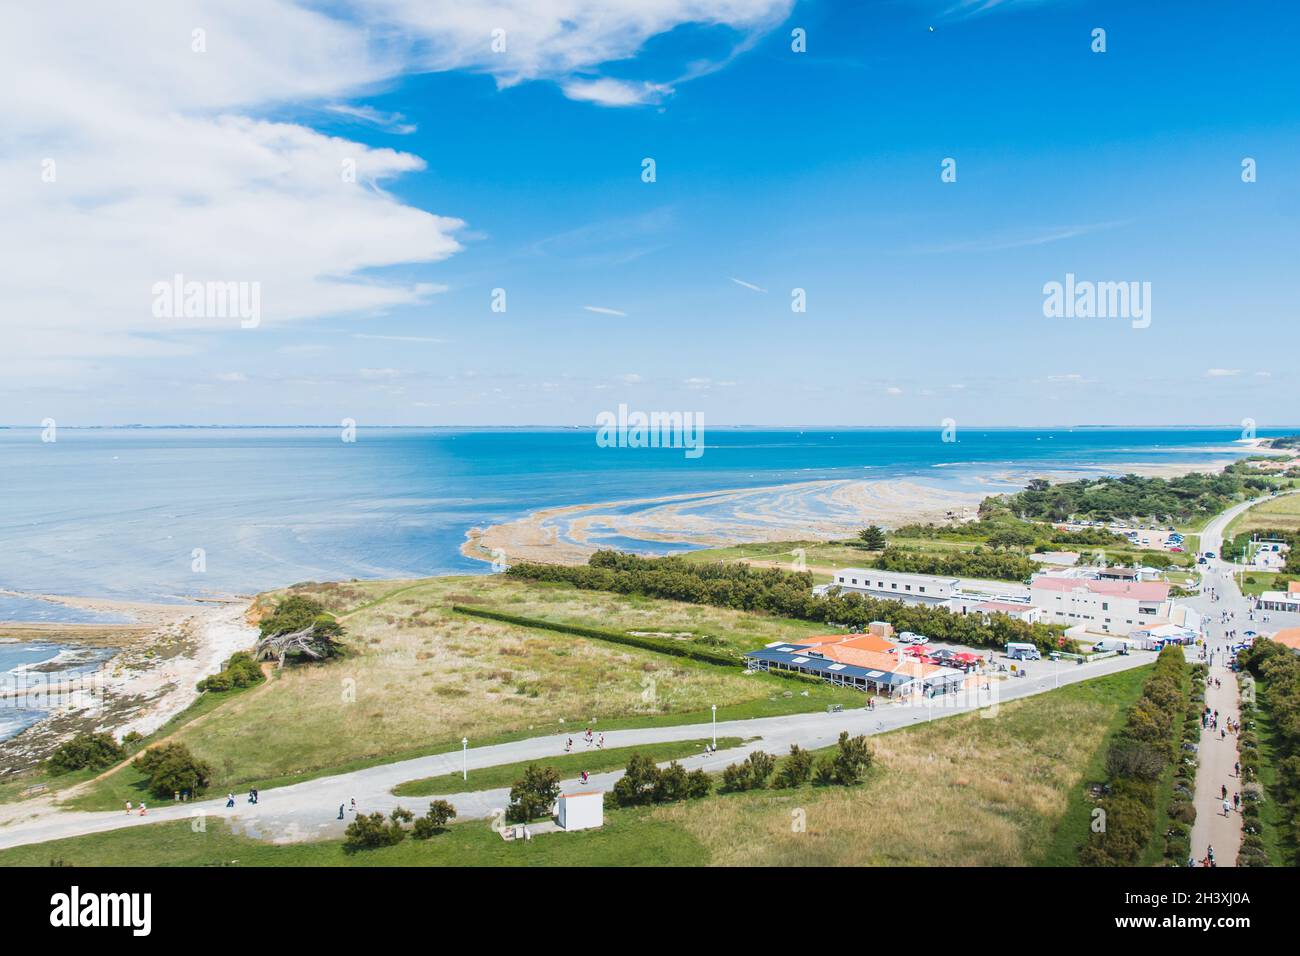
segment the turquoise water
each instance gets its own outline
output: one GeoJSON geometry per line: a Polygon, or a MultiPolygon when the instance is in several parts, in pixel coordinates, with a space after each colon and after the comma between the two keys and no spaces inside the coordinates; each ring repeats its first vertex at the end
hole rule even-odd
{"type": "MultiPolygon", "coordinates": [[[[206,593],[252,592],[297,581],[488,571],[488,566],[460,555],[466,529],[513,519],[543,507],[840,478],[910,477],[926,483],[987,491],[975,478],[994,470],[1133,462],[1174,463],[1205,460],[1205,446],[1223,446],[1241,437],[1236,430],[998,429],[961,431],[957,443],[943,443],[938,429],[711,430],[703,458],[686,459],[680,449],[600,448],[593,430],[362,429],[354,443],[341,442],[338,429],[60,429],[57,443],[42,443],[37,429],[0,429],[0,587],[21,591],[168,600],[206,593]],[[203,549],[207,570],[193,571],[194,549],[203,549]]],[[[51,606],[12,605],[29,613],[51,613],[51,606]]],[[[647,545],[645,550],[668,551],[671,545],[647,545]]],[[[72,619],[55,607],[53,619],[72,619]]]]}
{"type": "Polygon", "coordinates": [[[0,643],[0,742],[13,736],[45,717],[50,707],[58,702],[58,695],[51,701],[46,682],[60,683],[71,677],[91,674],[115,653],[112,648],[78,648],[43,642],[0,643]],[[56,664],[50,664],[65,651],[69,656],[56,664]]]}

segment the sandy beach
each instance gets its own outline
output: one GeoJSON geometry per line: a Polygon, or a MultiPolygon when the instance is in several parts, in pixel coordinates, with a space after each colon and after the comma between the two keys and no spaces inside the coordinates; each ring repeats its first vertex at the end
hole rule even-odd
{"type": "Polygon", "coordinates": [[[246,619],[248,600],[197,604],[160,604],[52,595],[23,595],[83,609],[125,615],[133,621],[129,624],[0,623],[0,639],[52,642],[72,647],[109,648],[115,652],[92,672],[60,677],[58,658],[27,675],[19,673],[5,692],[9,701],[49,710],[49,716],[12,738],[0,743],[0,774],[26,767],[45,757],[52,748],[75,733],[88,730],[112,732],[119,737],[133,731],[148,735],[194,702],[198,695],[196,681],[216,671],[233,652],[253,646],[257,631],[246,619]]]}
{"type": "Polygon", "coordinates": [[[462,554],[482,561],[581,563],[602,547],[627,546],[626,540],[663,545],[666,552],[677,546],[714,547],[771,541],[844,538],[873,523],[889,529],[907,523],[956,521],[972,518],[984,496],[1021,489],[1034,477],[1060,482],[1118,474],[1171,478],[1194,472],[1223,470],[1247,449],[1259,454],[1286,454],[1262,447],[1260,439],[1229,446],[1208,446],[1197,450],[1207,456],[1201,462],[1172,464],[1144,462],[1049,469],[1040,467],[996,468],[971,480],[989,490],[972,492],[905,479],[860,479],[826,480],[548,508],[512,521],[467,531],[462,554]]]}

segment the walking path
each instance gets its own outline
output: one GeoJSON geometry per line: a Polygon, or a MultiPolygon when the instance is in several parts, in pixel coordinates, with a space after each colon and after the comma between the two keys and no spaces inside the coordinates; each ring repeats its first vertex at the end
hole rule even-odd
{"type": "MultiPolygon", "coordinates": [[[[279,843],[340,837],[352,814],[338,820],[339,806],[356,798],[358,812],[389,811],[400,804],[419,812],[431,798],[394,797],[390,791],[402,782],[491,766],[542,759],[563,754],[567,735],[549,736],[412,759],[261,791],[258,805],[249,805],[241,795],[233,809],[226,809],[224,798],[152,807],[144,818],[118,811],[63,811],[43,803],[25,814],[23,804],[0,820],[0,848],[22,845],[200,815],[227,819],[238,832],[279,843]]],[[[872,710],[861,708],[835,713],[810,713],[744,720],[689,724],[605,732],[605,745],[610,748],[698,738],[711,735],[745,738],[747,744],[725,751],[682,759],[685,768],[717,772],[756,749],[783,755],[794,742],[809,750],[833,745],[841,732],[871,735],[986,706],[990,698],[1001,704],[1152,662],[1154,654],[1139,652],[1082,665],[1045,661],[1030,665],[1030,677],[1001,680],[996,691],[958,706],[915,704],[883,704],[872,710]]],[[[455,806],[459,819],[490,818],[508,803],[508,788],[444,796],[455,806]]],[[[622,772],[594,773],[583,789],[608,789],[622,772]]],[[[578,727],[574,729],[575,746],[583,748],[578,727]]],[[[579,786],[577,779],[563,782],[566,790],[579,786]]]]}
{"type": "Polygon", "coordinates": [[[1228,719],[1239,720],[1237,676],[1225,666],[1228,658],[1227,644],[1221,642],[1210,649],[1211,659],[1206,691],[1207,706],[1218,713],[1218,730],[1211,725],[1204,728],[1200,740],[1194,799],[1197,814],[1191,835],[1192,857],[1198,863],[1205,859],[1209,848],[1213,846],[1215,863],[1219,866],[1235,866],[1242,838],[1240,809],[1232,806],[1234,795],[1241,791],[1235,768],[1238,759],[1237,736],[1229,731],[1221,736],[1220,730],[1226,730],[1228,719]],[[1224,813],[1224,787],[1231,810],[1224,813]]]}
{"type": "MultiPolygon", "coordinates": [[[[1210,665],[1206,693],[1207,705],[1219,711],[1219,728],[1226,728],[1227,718],[1240,719],[1237,676],[1228,668],[1230,643],[1243,637],[1246,630],[1259,630],[1264,634],[1291,623],[1297,615],[1277,614],[1261,629],[1259,621],[1252,621],[1250,604],[1239,588],[1232,572],[1236,566],[1223,558],[1223,536],[1231,521],[1264,498],[1257,499],[1230,508],[1212,520],[1200,535],[1201,552],[1217,555],[1204,565],[1197,565],[1202,574],[1201,593],[1185,602],[1204,614],[1205,643],[1210,665]],[[1227,637],[1230,631],[1236,631],[1236,639],[1227,637]],[[1221,686],[1213,686],[1217,678],[1221,686]]],[[[1191,834],[1192,858],[1198,863],[1206,857],[1208,849],[1213,846],[1216,866],[1235,866],[1242,838],[1240,813],[1235,808],[1224,814],[1223,793],[1226,786],[1229,805],[1241,786],[1233,767],[1239,759],[1235,734],[1228,733],[1222,740],[1218,729],[1206,728],[1201,735],[1194,798],[1197,815],[1191,834]]]]}

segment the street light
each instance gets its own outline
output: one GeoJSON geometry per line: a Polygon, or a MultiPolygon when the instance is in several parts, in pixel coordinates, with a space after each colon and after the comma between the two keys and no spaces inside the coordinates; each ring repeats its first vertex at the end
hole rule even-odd
{"type": "Polygon", "coordinates": [[[468,742],[466,737],[462,737],[463,767],[463,779],[467,781],[467,746],[468,742]]]}
{"type": "Polygon", "coordinates": [[[712,719],[712,746],[716,751],[716,712],[717,708],[716,704],[711,705],[712,719]]]}

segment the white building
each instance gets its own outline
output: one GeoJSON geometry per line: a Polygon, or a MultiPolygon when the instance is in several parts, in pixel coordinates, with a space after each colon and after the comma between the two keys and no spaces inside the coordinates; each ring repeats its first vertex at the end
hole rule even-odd
{"type": "Polygon", "coordinates": [[[1041,608],[1025,602],[996,600],[983,600],[977,597],[961,595],[949,600],[949,609],[955,614],[981,616],[987,623],[988,615],[1001,613],[1027,624],[1035,624],[1042,620],[1045,614],[1041,608]]]}
{"type": "Polygon", "coordinates": [[[1046,612],[1048,622],[1072,626],[1083,625],[1089,632],[1126,635],[1132,631],[1168,621],[1174,609],[1168,598],[1170,587],[1167,582],[1137,582],[1071,578],[1043,575],[1031,581],[1031,602],[1046,612]]]}
{"type": "Polygon", "coordinates": [[[856,593],[877,599],[896,600],[915,605],[934,605],[946,603],[960,587],[958,579],[930,575],[857,568],[846,568],[836,572],[832,585],[847,593],[856,593]]]}
{"type": "Polygon", "coordinates": [[[562,794],[557,798],[556,822],[561,829],[569,831],[603,827],[603,793],[599,791],[562,794]]]}

